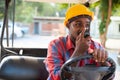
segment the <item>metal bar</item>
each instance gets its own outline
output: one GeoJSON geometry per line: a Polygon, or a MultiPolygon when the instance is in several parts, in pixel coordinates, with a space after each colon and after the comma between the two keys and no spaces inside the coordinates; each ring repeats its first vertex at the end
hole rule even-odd
{"type": "Polygon", "coordinates": [[[15,0],[14,0],[13,5],[13,23],[12,36],[12,46],[13,48],[14,40],[14,27],[15,15],[15,0]]]}

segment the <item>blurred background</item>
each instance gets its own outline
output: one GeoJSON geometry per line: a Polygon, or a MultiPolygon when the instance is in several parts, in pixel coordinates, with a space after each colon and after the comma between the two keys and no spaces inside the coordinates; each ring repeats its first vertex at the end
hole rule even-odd
{"type": "MultiPolygon", "coordinates": [[[[38,0],[11,0],[11,1],[8,13],[8,27],[9,29],[8,34],[9,41],[7,38],[7,33],[5,30],[4,34],[4,38],[3,42],[5,47],[15,47],[20,48],[24,47],[31,48],[47,48],[50,41],[60,36],[65,36],[68,34],[68,30],[67,29],[64,25],[63,23],[66,10],[72,5],[76,4],[74,3],[70,3],[69,1],[64,3],[60,2],[55,3],[49,2],[35,2],[38,0]],[[13,27],[14,25],[14,35],[13,34],[12,35],[13,27]],[[14,38],[15,39],[12,39],[13,37],[14,36],[14,38]],[[14,3],[15,1],[15,5],[14,3]]],[[[89,6],[88,6],[94,13],[95,14],[94,19],[91,23],[91,35],[93,39],[94,40],[101,43],[108,51],[109,52],[109,56],[113,58],[116,62],[117,64],[117,68],[116,75],[120,75],[120,30],[120,0],[96,0],[94,3],[94,0],[89,0],[91,1],[89,6]]],[[[2,30],[4,16],[5,6],[4,4],[5,2],[4,0],[0,0],[0,33],[2,30]]],[[[119,80],[120,78],[119,76],[116,76],[115,80],[119,80]]],[[[80,0],[84,2],[85,0],[80,0]]],[[[0,34],[1,36],[1,32],[0,34]]]]}

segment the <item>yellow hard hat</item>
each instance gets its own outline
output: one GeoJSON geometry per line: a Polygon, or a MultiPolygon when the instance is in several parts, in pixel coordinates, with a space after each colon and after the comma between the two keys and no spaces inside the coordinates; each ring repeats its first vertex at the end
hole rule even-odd
{"type": "Polygon", "coordinates": [[[65,16],[64,25],[66,26],[67,23],[69,19],[70,19],[77,16],[82,15],[87,15],[91,17],[93,20],[94,15],[92,11],[91,11],[85,6],[81,4],[77,4],[75,5],[74,5],[68,9],[65,16]]]}

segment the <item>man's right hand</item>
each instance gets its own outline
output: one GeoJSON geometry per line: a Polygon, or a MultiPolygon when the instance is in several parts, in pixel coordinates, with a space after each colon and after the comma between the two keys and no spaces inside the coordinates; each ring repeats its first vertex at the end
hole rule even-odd
{"type": "Polygon", "coordinates": [[[83,29],[82,31],[78,36],[76,40],[75,48],[74,52],[72,56],[73,57],[77,56],[82,55],[87,51],[90,45],[91,41],[91,37],[89,36],[85,38],[84,39],[84,34],[86,30],[87,29],[83,29]]]}

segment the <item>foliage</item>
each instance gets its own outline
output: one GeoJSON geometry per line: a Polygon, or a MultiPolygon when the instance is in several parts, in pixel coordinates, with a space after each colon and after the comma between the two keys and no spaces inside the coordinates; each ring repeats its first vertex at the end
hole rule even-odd
{"type": "MultiPolygon", "coordinates": [[[[26,2],[22,0],[15,0],[16,3],[15,12],[15,21],[19,21],[28,23],[29,21],[29,23],[32,22],[34,16],[57,16],[64,17],[65,15],[66,9],[71,5],[67,4],[64,4],[58,3],[53,6],[53,5],[50,4],[52,3],[48,3],[32,2],[26,2]],[[59,13],[59,15],[56,15],[56,13],[59,13]]],[[[99,7],[103,8],[100,12],[104,10],[106,13],[107,8],[106,7],[108,0],[101,0],[95,3],[96,4],[91,4],[90,7],[94,12],[95,7],[99,5],[100,4],[102,5],[99,7]],[[107,3],[104,3],[105,2],[107,3]]],[[[0,19],[3,19],[4,13],[4,7],[5,9],[4,5],[4,1],[6,0],[0,0],[0,19]]],[[[13,17],[13,2],[14,0],[11,0],[11,1],[8,14],[10,20],[11,19],[12,21],[13,17]]],[[[114,8],[113,6],[113,10],[112,14],[116,15],[120,15],[120,10],[119,12],[118,6],[120,6],[120,5],[118,5],[112,4],[116,6],[114,8]]],[[[114,0],[114,2],[120,4],[120,0],[114,0]]],[[[105,30],[100,29],[103,31],[105,30]]],[[[102,15],[98,15],[100,16],[102,15]]],[[[100,18],[102,17],[98,17],[100,18]]]]}
{"type": "Polygon", "coordinates": [[[68,7],[69,7],[68,4],[57,4],[59,15],[60,17],[64,17],[65,15],[65,13],[68,7]]]}
{"type": "Polygon", "coordinates": [[[4,15],[4,11],[5,7],[4,8],[5,4],[4,6],[5,1],[4,0],[0,0],[0,19],[2,19],[4,15]]]}
{"type": "Polygon", "coordinates": [[[33,10],[31,6],[30,8],[28,5],[30,3],[27,4],[23,2],[22,1],[21,5],[16,6],[15,13],[15,19],[16,21],[25,22],[31,22],[31,18],[33,13],[32,14],[33,10]]]}
{"type": "MultiPolygon", "coordinates": [[[[108,6],[109,1],[108,3],[109,0],[101,0],[100,2],[100,6],[99,17],[101,20],[100,27],[99,25],[99,30],[100,34],[102,34],[106,31],[105,28],[106,30],[105,26],[106,27],[105,23],[106,25],[106,21],[108,14],[107,12],[109,7],[108,6]]],[[[112,14],[110,15],[116,15],[116,16],[120,15],[120,10],[119,12],[120,7],[119,3],[120,5],[120,0],[112,0],[112,14]]]]}
{"type": "Polygon", "coordinates": [[[112,0],[113,4],[113,8],[112,6],[113,10],[120,7],[120,0],[112,0]]]}
{"type": "Polygon", "coordinates": [[[101,1],[99,1],[95,2],[95,3],[90,5],[90,8],[94,8],[98,6],[99,6],[100,2],[101,1]]]}
{"type": "Polygon", "coordinates": [[[99,18],[101,18],[101,22],[99,28],[100,35],[101,34],[103,34],[106,30],[105,31],[106,27],[105,29],[106,25],[107,14],[109,14],[105,11],[108,11],[108,0],[102,1],[104,0],[101,0],[100,7],[100,12],[99,10],[100,14],[98,15],[102,16],[99,18]]]}
{"type": "Polygon", "coordinates": [[[119,6],[120,2],[119,1],[119,4],[116,4],[113,9],[112,14],[112,15],[116,16],[120,16],[120,4],[119,6]]]}
{"type": "Polygon", "coordinates": [[[39,11],[39,16],[55,16],[56,14],[56,8],[54,4],[54,6],[48,3],[44,3],[43,9],[41,13],[41,11],[39,11]]]}
{"type": "MultiPolygon", "coordinates": [[[[57,8],[59,7],[59,4],[58,4],[54,6],[50,4],[52,3],[47,3],[33,2],[26,2],[22,0],[15,0],[15,4],[16,2],[15,7],[15,21],[25,22],[28,23],[32,22],[34,16],[57,16],[56,14],[58,11],[58,13],[62,12],[62,14],[58,15],[59,16],[63,16],[65,11],[65,10],[57,8]]],[[[13,20],[13,11],[14,7],[13,4],[14,0],[11,0],[11,2],[9,6],[8,18],[11,20],[13,20]]],[[[4,0],[0,0],[0,18],[2,19],[4,16],[4,10],[2,9],[6,8],[4,6],[4,0]]]]}
{"type": "Polygon", "coordinates": [[[100,34],[103,34],[105,31],[105,26],[106,20],[105,19],[100,23],[99,30],[100,34]]]}

